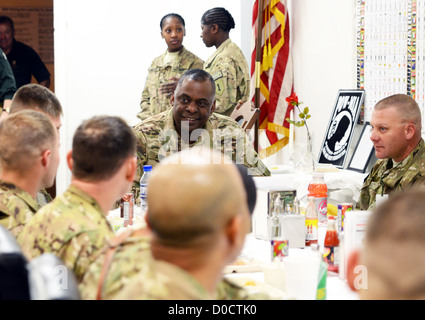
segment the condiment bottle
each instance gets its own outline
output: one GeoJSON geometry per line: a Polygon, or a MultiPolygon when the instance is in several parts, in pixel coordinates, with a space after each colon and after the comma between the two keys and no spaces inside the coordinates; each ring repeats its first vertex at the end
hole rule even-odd
{"type": "Polygon", "coordinates": [[[277,238],[281,238],[283,236],[282,232],[281,221],[280,217],[283,215],[283,205],[279,195],[277,195],[274,202],[274,206],[272,211],[272,215],[268,217],[268,221],[269,239],[277,238]]]}
{"type": "Polygon", "coordinates": [[[289,203],[285,205],[285,211],[281,218],[281,223],[282,229],[286,239],[289,241],[288,246],[291,248],[305,248],[305,219],[304,215],[299,214],[299,204],[297,203],[297,199],[294,199],[293,204],[289,203]]]}
{"type": "Polygon", "coordinates": [[[313,178],[308,187],[308,196],[314,197],[318,213],[318,217],[320,225],[325,225],[327,220],[327,194],[328,190],[325,182],[323,173],[317,173],[317,172],[313,174],[313,178]]]}
{"type": "Polygon", "coordinates": [[[306,241],[304,245],[309,246],[314,243],[318,244],[318,215],[317,208],[315,202],[315,198],[310,196],[306,199],[308,199],[307,206],[305,212],[305,219],[306,237],[306,241]]]}
{"type": "Polygon", "coordinates": [[[336,228],[336,223],[333,216],[329,216],[327,224],[327,229],[324,242],[324,250],[323,255],[325,262],[327,262],[329,271],[338,272],[339,262],[339,241],[338,234],[336,228]]]}

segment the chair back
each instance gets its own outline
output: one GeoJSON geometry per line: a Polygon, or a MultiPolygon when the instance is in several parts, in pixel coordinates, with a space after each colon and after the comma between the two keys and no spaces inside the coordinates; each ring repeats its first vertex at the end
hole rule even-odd
{"type": "Polygon", "coordinates": [[[245,130],[250,130],[254,125],[258,118],[260,113],[260,109],[256,108],[251,101],[247,101],[247,102],[237,105],[230,116],[232,118],[245,130]]]}

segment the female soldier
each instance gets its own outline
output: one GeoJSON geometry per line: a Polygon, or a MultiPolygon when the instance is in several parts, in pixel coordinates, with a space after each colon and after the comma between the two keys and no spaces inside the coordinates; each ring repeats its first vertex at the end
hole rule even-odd
{"type": "Polygon", "coordinates": [[[204,64],[204,69],[211,74],[214,79],[216,86],[216,105],[215,112],[229,116],[237,104],[241,101],[247,101],[249,98],[249,83],[250,79],[248,65],[244,56],[241,50],[237,45],[233,43],[229,37],[229,31],[235,27],[234,20],[230,13],[224,8],[213,8],[204,13],[201,20],[201,28],[202,30],[201,37],[207,47],[215,46],[217,50],[204,64]]]}
{"type": "Polygon", "coordinates": [[[184,72],[190,69],[203,68],[203,61],[194,54],[187,50],[183,45],[183,38],[185,35],[185,21],[181,16],[175,13],[171,13],[164,16],[160,22],[161,36],[165,41],[168,47],[166,52],[160,56],[154,59],[148,71],[148,74],[143,92],[140,106],[141,110],[137,116],[143,120],[150,116],[161,112],[171,108],[170,99],[180,77],[184,72]]]}

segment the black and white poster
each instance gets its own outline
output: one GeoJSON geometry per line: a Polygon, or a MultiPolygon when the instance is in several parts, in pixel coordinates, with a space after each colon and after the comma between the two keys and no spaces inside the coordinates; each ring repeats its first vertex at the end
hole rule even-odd
{"type": "Polygon", "coordinates": [[[324,164],[331,164],[339,168],[344,168],[345,163],[349,149],[353,132],[359,116],[364,97],[364,90],[339,90],[335,104],[323,142],[319,156],[318,162],[324,164]]]}

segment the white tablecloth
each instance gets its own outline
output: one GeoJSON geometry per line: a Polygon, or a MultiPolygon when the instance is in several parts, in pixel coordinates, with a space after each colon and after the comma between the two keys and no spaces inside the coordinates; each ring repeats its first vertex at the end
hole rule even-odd
{"type": "MultiPolygon", "coordinates": [[[[240,257],[249,258],[257,265],[257,271],[253,272],[243,272],[228,274],[227,276],[236,280],[239,278],[242,279],[252,279],[262,284],[265,283],[264,275],[260,267],[271,262],[271,249],[269,241],[256,239],[252,233],[247,235],[245,245],[240,257]]],[[[341,279],[337,273],[328,272],[326,284],[327,300],[358,300],[358,295],[349,288],[345,279],[341,279]]],[[[307,247],[303,249],[297,249],[289,248],[289,255],[293,255],[301,256],[309,253],[310,249],[311,248],[307,247]]],[[[324,235],[326,231],[326,227],[319,227],[319,243],[322,247],[324,239],[324,235]]],[[[270,290],[270,285],[265,284],[269,287],[263,287],[267,290],[270,290]]],[[[282,297],[285,298],[285,293],[282,297]]]]}
{"type": "MultiPolygon", "coordinates": [[[[339,170],[334,172],[324,172],[324,179],[328,188],[328,202],[335,205],[345,202],[350,202],[356,204],[366,174],[348,170],[339,170]]],[[[283,172],[272,172],[272,177],[254,177],[257,189],[274,190],[297,190],[297,196],[301,203],[305,205],[308,191],[308,186],[312,178],[312,173],[289,170],[283,172]]],[[[246,241],[241,257],[251,260],[256,268],[255,272],[239,272],[242,271],[250,271],[250,267],[244,268],[234,268],[240,271],[237,273],[227,275],[234,279],[242,278],[245,279],[252,279],[258,282],[265,283],[264,275],[260,267],[271,262],[271,249],[269,241],[257,239],[253,232],[247,236],[246,241]]],[[[349,288],[345,279],[341,279],[338,274],[332,272],[328,272],[327,283],[327,300],[354,300],[358,299],[358,295],[349,288]]],[[[300,249],[289,248],[289,255],[303,255],[308,253],[312,249],[308,248],[300,249]]],[[[324,239],[326,231],[326,226],[319,226],[319,245],[322,252],[324,239]]],[[[267,208],[256,208],[254,214],[257,218],[259,215],[265,218],[267,208]]],[[[263,206],[266,205],[264,201],[257,202],[257,205],[263,206]]]]}
{"type": "MultiPolygon", "coordinates": [[[[360,173],[350,170],[339,170],[334,172],[324,172],[324,180],[328,188],[328,201],[333,204],[348,202],[356,203],[358,199],[363,182],[367,174],[360,173]]],[[[256,177],[254,178],[257,188],[278,188],[293,189],[297,190],[297,197],[302,202],[306,202],[306,198],[308,191],[308,186],[312,178],[312,173],[308,173],[300,171],[288,170],[287,172],[281,173],[272,173],[272,176],[268,177],[256,177]]]]}

